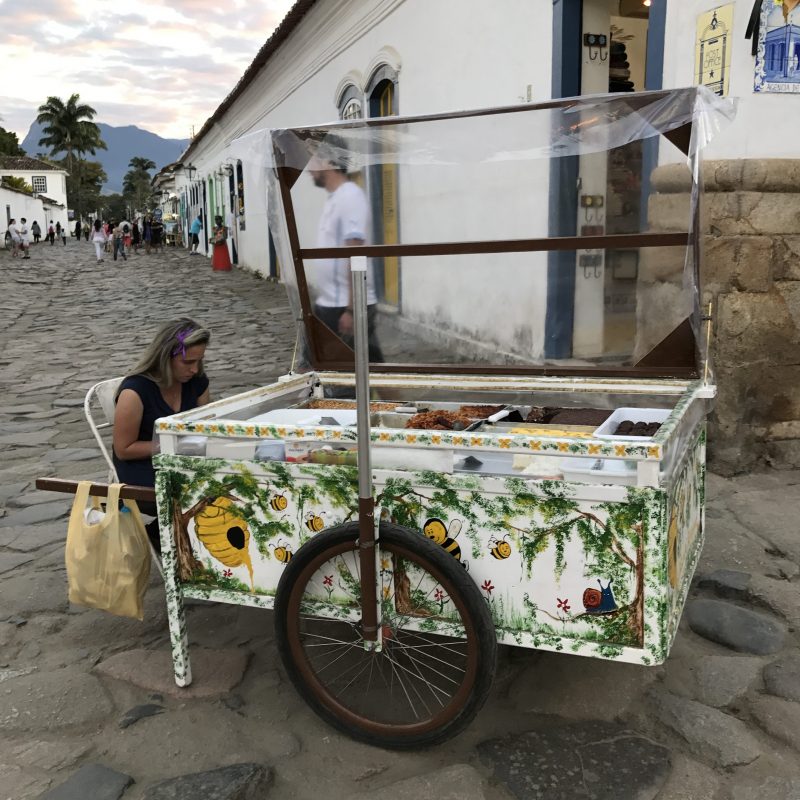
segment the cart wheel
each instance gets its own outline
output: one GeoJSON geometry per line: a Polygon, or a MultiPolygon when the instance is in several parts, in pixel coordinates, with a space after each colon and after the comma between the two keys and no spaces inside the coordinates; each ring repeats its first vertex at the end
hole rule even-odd
{"type": "Polygon", "coordinates": [[[362,640],[357,522],[329,529],[312,538],[293,555],[278,585],[274,610],[276,640],[284,665],[298,692],[322,719],[353,738],[382,747],[396,749],[424,748],[455,736],[470,723],[487,698],[496,668],[497,639],[491,614],[478,589],[459,562],[423,535],[395,525],[380,523],[379,590],[382,596],[382,624],[383,646],[381,652],[365,651],[362,640]]]}

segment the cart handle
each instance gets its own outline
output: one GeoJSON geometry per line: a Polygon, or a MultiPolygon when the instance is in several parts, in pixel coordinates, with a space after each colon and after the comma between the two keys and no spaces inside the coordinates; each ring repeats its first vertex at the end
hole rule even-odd
{"type": "MultiPolygon", "coordinates": [[[[74,481],[55,478],[36,478],[35,487],[40,490],[75,494],[79,485],[79,481],[74,481]]],[[[120,499],[156,502],[155,490],[150,487],[123,484],[119,494],[120,499]]],[[[90,496],[108,497],[109,484],[92,483],[89,490],[90,496]]]]}

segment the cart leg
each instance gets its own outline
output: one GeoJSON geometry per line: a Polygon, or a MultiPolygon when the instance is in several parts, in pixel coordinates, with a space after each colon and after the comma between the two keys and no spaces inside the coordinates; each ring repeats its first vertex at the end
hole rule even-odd
{"type": "MultiPolygon", "coordinates": [[[[182,588],[178,576],[178,567],[174,544],[171,515],[159,501],[158,506],[162,552],[163,575],[165,587],[168,621],[171,643],[175,682],[179,687],[190,686],[192,679],[182,588]]],[[[161,475],[157,474],[157,497],[166,497],[165,491],[166,487],[160,484],[161,475]]]]}

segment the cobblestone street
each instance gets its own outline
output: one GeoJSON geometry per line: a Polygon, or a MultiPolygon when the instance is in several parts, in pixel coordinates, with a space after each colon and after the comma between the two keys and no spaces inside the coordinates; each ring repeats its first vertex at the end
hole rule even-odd
{"type": "Polygon", "coordinates": [[[177,250],[96,264],[93,245],[69,239],[66,246],[37,245],[28,262],[0,254],[0,800],[50,798],[227,798],[477,800],[605,798],[611,800],[798,800],[800,793],[800,540],[797,534],[800,472],[765,472],[728,479],[709,475],[706,545],[673,653],[664,667],[644,667],[503,646],[492,696],[464,735],[428,752],[386,752],[353,742],[323,724],[297,696],[283,672],[272,638],[271,612],[197,602],[186,609],[196,683],[181,691],[173,683],[163,583],[153,571],[142,623],[67,604],[64,546],[71,496],[35,491],[36,476],[106,480],[106,468],[83,415],[83,395],[93,383],[128,371],[162,321],[189,315],[213,332],[205,363],[215,398],[267,384],[290,369],[296,334],[282,286],[241,271],[213,273],[208,260],[177,250]],[[228,768],[198,784],[195,773],[228,768]],[[184,776],[170,787],[156,784],[184,776]]]}

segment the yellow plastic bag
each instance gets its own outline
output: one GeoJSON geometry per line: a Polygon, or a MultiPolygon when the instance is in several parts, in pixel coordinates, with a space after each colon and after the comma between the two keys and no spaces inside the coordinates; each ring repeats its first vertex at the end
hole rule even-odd
{"type": "Polygon", "coordinates": [[[150,552],[147,534],[136,503],[125,499],[123,508],[119,509],[119,494],[122,483],[109,486],[105,513],[101,510],[99,498],[93,496],[91,510],[86,508],[91,482],[83,480],[78,487],[69,522],[65,556],[68,580],[70,602],[107,611],[116,615],[143,619],[143,600],[149,577],[150,563],[150,552]]]}

